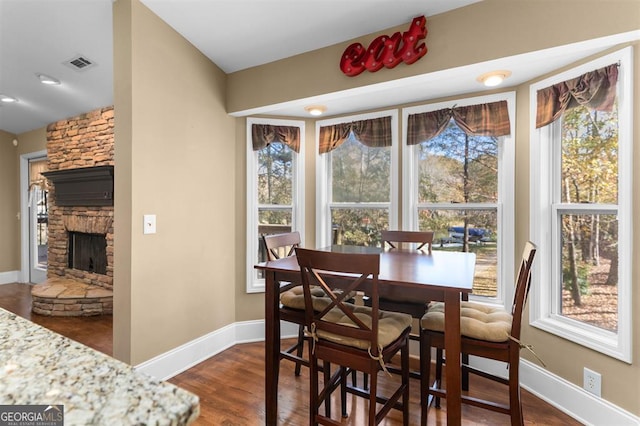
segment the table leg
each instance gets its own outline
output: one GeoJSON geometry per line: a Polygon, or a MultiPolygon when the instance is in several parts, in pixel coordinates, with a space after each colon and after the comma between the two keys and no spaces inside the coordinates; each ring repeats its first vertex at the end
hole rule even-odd
{"type": "Polygon", "coordinates": [[[446,361],[445,365],[446,371],[446,400],[447,426],[455,425],[458,426],[461,424],[461,364],[460,359],[461,351],[460,328],[460,295],[456,292],[447,292],[445,295],[445,341],[446,361]]]}
{"type": "Polygon", "coordinates": [[[265,403],[266,415],[265,424],[269,426],[277,425],[278,403],[279,352],[280,333],[279,320],[278,297],[278,288],[275,277],[275,272],[271,271],[265,271],[266,276],[265,279],[265,403]]]}

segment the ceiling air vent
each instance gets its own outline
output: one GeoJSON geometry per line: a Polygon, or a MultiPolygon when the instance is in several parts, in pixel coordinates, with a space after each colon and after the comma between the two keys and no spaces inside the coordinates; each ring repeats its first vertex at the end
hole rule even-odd
{"type": "Polygon", "coordinates": [[[96,65],[96,64],[85,56],[79,55],[69,60],[64,62],[64,64],[77,71],[83,71],[96,65]]]}

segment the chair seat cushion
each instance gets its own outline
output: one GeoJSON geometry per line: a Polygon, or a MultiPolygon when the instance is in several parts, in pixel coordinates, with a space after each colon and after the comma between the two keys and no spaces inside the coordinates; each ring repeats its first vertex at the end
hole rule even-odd
{"type": "MultiPolygon", "coordinates": [[[[280,303],[284,306],[291,309],[301,310],[305,310],[305,305],[303,287],[301,286],[296,286],[284,292],[280,296],[280,303]]],[[[330,299],[326,295],[322,289],[318,287],[311,287],[311,293],[313,300],[313,305],[315,310],[318,311],[324,308],[330,303],[330,299]]]]}
{"type": "MultiPolygon", "coordinates": [[[[461,304],[461,335],[476,339],[494,342],[502,342],[507,341],[511,331],[512,319],[512,315],[502,308],[490,306],[478,303],[462,301],[461,304]]],[[[443,302],[433,302],[429,304],[427,312],[421,319],[421,328],[429,330],[443,332],[445,328],[445,320],[444,311],[445,307],[443,302]]]]}
{"type": "MultiPolygon", "coordinates": [[[[400,313],[378,310],[378,342],[383,348],[395,341],[412,323],[412,316],[400,313]]],[[[327,340],[336,343],[365,350],[369,348],[369,342],[367,341],[349,338],[320,330],[317,331],[318,338],[327,340]]],[[[352,320],[338,308],[334,308],[322,318],[326,321],[356,327],[352,320]]],[[[353,313],[365,324],[370,326],[372,321],[372,309],[365,306],[358,306],[354,305],[353,313]]]]}

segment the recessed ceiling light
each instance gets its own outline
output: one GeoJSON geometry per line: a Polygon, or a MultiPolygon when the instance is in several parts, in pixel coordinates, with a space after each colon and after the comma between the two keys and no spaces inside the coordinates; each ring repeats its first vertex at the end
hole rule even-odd
{"type": "Polygon", "coordinates": [[[501,84],[503,80],[511,75],[511,72],[506,70],[502,70],[498,71],[494,71],[487,73],[483,74],[476,79],[482,83],[486,86],[491,87],[501,84]]]}
{"type": "Polygon", "coordinates": [[[314,105],[310,106],[307,106],[304,108],[309,114],[313,116],[317,116],[321,115],[326,111],[326,107],[322,105],[314,105]]]}
{"type": "Polygon", "coordinates": [[[60,85],[60,81],[54,78],[44,74],[38,73],[36,75],[39,79],[41,83],[48,85],[60,85]]]}
{"type": "Polygon", "coordinates": [[[8,95],[2,94],[0,94],[0,101],[6,103],[13,103],[18,102],[18,99],[14,97],[8,95]]]}

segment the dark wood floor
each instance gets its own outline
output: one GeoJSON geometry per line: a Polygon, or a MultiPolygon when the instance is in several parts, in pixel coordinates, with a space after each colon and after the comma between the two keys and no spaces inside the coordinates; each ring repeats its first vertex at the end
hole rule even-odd
{"type": "MultiPolygon", "coordinates": [[[[264,424],[264,343],[238,344],[169,380],[173,383],[199,395],[201,414],[195,425],[243,426],[264,424]]],[[[108,354],[112,354],[112,321],[110,316],[75,318],[52,318],[31,313],[30,285],[22,284],[0,285],[0,306],[68,337],[108,354]]],[[[304,368],[301,376],[295,378],[292,363],[282,362],[279,389],[279,425],[307,425],[308,393],[308,375],[304,368]]],[[[522,395],[526,425],[564,426],[581,424],[528,392],[523,390],[522,395]]],[[[473,407],[463,406],[463,426],[493,425],[509,425],[507,416],[473,407]]],[[[471,376],[471,388],[479,391],[475,395],[505,401],[506,393],[503,388],[485,379],[471,376]]],[[[341,423],[354,426],[365,424],[366,404],[362,399],[350,396],[348,403],[350,416],[341,423]]],[[[419,424],[418,382],[411,380],[411,425],[419,424]]],[[[446,425],[446,400],[442,409],[432,408],[429,413],[429,425],[446,425]]],[[[382,424],[387,426],[402,425],[400,412],[392,412],[382,424]]],[[[380,382],[386,383],[397,378],[387,379],[382,373],[380,382]]],[[[339,412],[337,401],[333,401],[333,413],[339,412]]]]}

